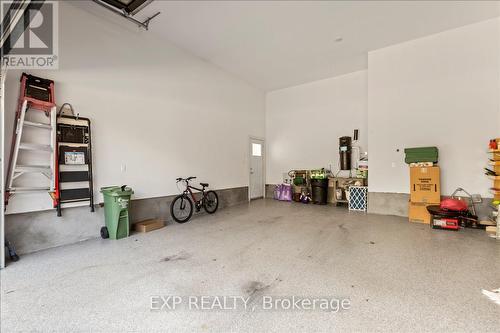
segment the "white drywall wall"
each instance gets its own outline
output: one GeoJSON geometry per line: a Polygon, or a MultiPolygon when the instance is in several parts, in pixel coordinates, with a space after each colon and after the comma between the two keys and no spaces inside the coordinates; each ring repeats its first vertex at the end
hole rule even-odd
{"type": "MultiPolygon", "coordinates": [[[[95,186],[97,203],[102,199],[98,189],[104,185],[127,184],[133,187],[136,198],[155,197],[178,193],[175,182],[175,177],[198,176],[198,181],[206,181],[215,189],[248,186],[248,136],[264,137],[264,112],[265,108],[264,93],[235,77],[155,36],[153,22],[151,31],[143,31],[127,21],[90,2],[76,6],[61,1],[59,10],[60,18],[60,68],[56,71],[33,71],[29,73],[56,80],[56,100],[59,106],[65,102],[71,103],[77,112],[92,120],[92,131],[95,186]],[[122,165],[126,165],[126,171],[121,173],[122,165]]],[[[18,195],[10,200],[7,213],[39,210],[51,208],[51,200],[47,194],[34,195],[18,195]]],[[[6,118],[6,145],[10,147],[13,120],[18,94],[20,71],[11,71],[7,83],[6,118]]]]}
{"type": "Polygon", "coordinates": [[[408,193],[409,187],[409,170],[404,161],[404,147],[437,146],[440,154],[439,163],[442,169],[442,194],[449,195],[458,187],[464,187],[468,192],[491,196],[488,192],[491,182],[483,174],[482,168],[486,165],[488,139],[499,136],[500,50],[499,19],[493,19],[371,52],[368,56],[368,138],[370,149],[370,191],[408,193]]]}
{"type": "Polygon", "coordinates": [[[364,152],[367,148],[366,79],[366,71],[359,71],[349,74],[270,92],[266,97],[266,134],[268,154],[267,163],[267,183],[273,184],[282,182],[282,174],[292,169],[313,169],[331,166],[333,170],[338,170],[339,155],[338,150],[338,139],[342,136],[353,136],[353,129],[360,129],[359,144],[364,152]]]}

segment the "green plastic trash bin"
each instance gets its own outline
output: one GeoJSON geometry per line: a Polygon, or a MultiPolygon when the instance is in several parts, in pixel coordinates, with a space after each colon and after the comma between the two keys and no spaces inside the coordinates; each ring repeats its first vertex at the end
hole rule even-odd
{"type": "Polygon", "coordinates": [[[101,228],[101,238],[121,239],[129,236],[129,230],[130,230],[128,209],[129,209],[130,198],[133,193],[132,189],[125,186],[113,186],[101,188],[101,193],[103,193],[104,200],[105,220],[105,225],[107,226],[101,228]]]}

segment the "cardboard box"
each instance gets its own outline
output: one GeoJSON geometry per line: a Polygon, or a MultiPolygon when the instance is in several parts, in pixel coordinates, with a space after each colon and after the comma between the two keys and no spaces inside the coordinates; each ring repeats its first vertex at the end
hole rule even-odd
{"type": "Polygon", "coordinates": [[[410,167],[410,201],[416,203],[439,203],[441,198],[440,187],[440,170],[438,166],[431,167],[410,167]]]}
{"type": "Polygon", "coordinates": [[[412,222],[417,223],[421,223],[430,224],[431,220],[431,216],[427,209],[427,206],[434,205],[439,205],[439,203],[417,203],[409,201],[408,213],[409,221],[412,222]]]}
{"type": "Polygon", "coordinates": [[[140,232],[150,232],[150,231],[162,228],[164,225],[163,221],[159,219],[150,219],[144,221],[138,222],[134,224],[135,231],[140,232]]]}

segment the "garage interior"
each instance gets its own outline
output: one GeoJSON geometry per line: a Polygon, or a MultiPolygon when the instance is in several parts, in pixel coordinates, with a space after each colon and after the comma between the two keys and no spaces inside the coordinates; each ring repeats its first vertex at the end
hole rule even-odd
{"type": "Polygon", "coordinates": [[[2,2],[1,142],[2,168],[0,239],[1,331],[151,332],[155,331],[232,332],[422,331],[479,332],[499,331],[500,323],[500,223],[500,1],[221,1],[97,0],[93,1],[26,1],[2,2]]]}

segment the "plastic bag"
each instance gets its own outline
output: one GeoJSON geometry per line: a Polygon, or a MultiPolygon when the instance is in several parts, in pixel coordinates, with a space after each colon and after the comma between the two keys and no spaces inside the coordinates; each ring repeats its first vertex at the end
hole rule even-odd
{"type": "Polygon", "coordinates": [[[291,201],[292,199],[292,189],[290,184],[281,184],[281,186],[279,196],[279,200],[284,201],[291,201]]]}
{"type": "Polygon", "coordinates": [[[281,184],[277,184],[279,185],[276,185],[274,190],[273,197],[275,200],[279,200],[281,191],[281,184]]]}

